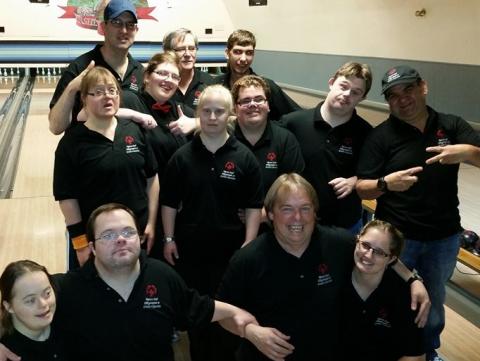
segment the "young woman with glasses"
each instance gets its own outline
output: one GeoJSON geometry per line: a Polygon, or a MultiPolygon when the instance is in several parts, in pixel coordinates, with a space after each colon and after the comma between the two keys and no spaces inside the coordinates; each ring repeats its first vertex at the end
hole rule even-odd
{"type": "MultiPolygon", "coordinates": [[[[389,266],[397,261],[404,244],[403,235],[391,224],[378,220],[373,220],[365,225],[359,234],[354,252],[354,265],[351,277],[351,281],[344,291],[343,299],[342,344],[343,359],[347,360],[384,361],[420,361],[425,359],[422,343],[422,329],[415,324],[416,313],[411,310],[409,281],[405,282],[389,266]]],[[[418,278],[412,277],[412,281],[418,278]]]]}
{"type": "MultiPolygon", "coordinates": [[[[129,120],[115,117],[119,107],[119,86],[114,76],[104,67],[95,67],[86,74],[82,81],[80,91],[87,121],[67,131],[60,141],[55,154],[54,181],[54,196],[58,201],[66,222],[69,235],[78,260],[83,265],[90,253],[85,236],[85,223],[92,211],[100,205],[110,202],[118,202],[126,205],[134,211],[140,222],[140,228],[145,236],[147,251],[153,245],[158,205],[159,184],[157,178],[157,165],[152,148],[144,130],[129,120]]],[[[76,266],[75,253],[71,253],[70,266],[76,266]]]]}

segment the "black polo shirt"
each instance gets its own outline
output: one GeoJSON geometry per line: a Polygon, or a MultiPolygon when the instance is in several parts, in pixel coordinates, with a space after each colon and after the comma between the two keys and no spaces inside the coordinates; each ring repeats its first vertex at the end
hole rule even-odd
{"type": "MultiPolygon", "coordinates": [[[[54,106],[64,91],[68,84],[84,70],[85,70],[91,61],[94,60],[96,66],[101,66],[107,68],[115,77],[120,85],[122,90],[121,99],[121,105],[123,106],[124,102],[128,102],[130,97],[135,96],[141,89],[143,82],[143,75],[144,69],[142,64],[134,59],[129,53],[128,56],[128,66],[123,80],[110,65],[105,60],[100,50],[103,44],[97,44],[95,48],[88,52],[83,54],[71,62],[67,68],[63,73],[56,87],[54,94],[50,103],[50,109],[54,106]]],[[[74,106],[72,112],[72,121],[71,126],[77,124],[77,116],[82,108],[82,104],[79,91],[77,93],[74,106]]]]}
{"type": "Polygon", "coordinates": [[[281,174],[294,172],[302,174],[305,164],[301,152],[299,144],[292,133],[285,129],[280,127],[276,124],[268,121],[265,129],[261,137],[255,145],[251,145],[244,135],[237,121],[234,132],[235,137],[252,151],[256,157],[262,171],[262,176],[265,194],[268,191],[272,184],[281,174]]]}
{"type": "MultiPolygon", "coordinates": [[[[280,245],[272,232],[265,233],[235,253],[231,260],[218,291],[218,299],[243,308],[255,316],[261,326],[274,328],[291,337],[288,341],[295,346],[294,353],[286,359],[291,361],[322,360],[335,360],[338,352],[340,305],[341,290],[349,279],[352,267],[352,257],[354,244],[352,235],[342,229],[319,226],[313,233],[310,244],[302,256],[298,258],[286,252],[280,245]]],[[[237,355],[239,361],[269,360],[248,341],[243,339],[237,355]]]]}
{"type": "Polygon", "coordinates": [[[55,154],[53,192],[56,200],[77,199],[79,204],[83,222],[86,222],[92,211],[100,205],[111,202],[121,203],[129,207],[137,216],[142,227],[146,225],[148,217],[148,196],[146,191],[147,179],[153,177],[157,171],[157,164],[150,144],[146,137],[144,130],[130,120],[118,119],[113,142],[99,133],[91,130],[82,124],[68,130],[59,142],[55,154]]]}
{"type": "Polygon", "coordinates": [[[199,296],[197,292],[188,288],[178,274],[170,267],[160,261],[148,258],[143,253],[140,257],[141,270],[128,301],[124,301],[121,296],[100,278],[92,260],[88,261],[84,267],[66,274],[56,275],[58,286],[57,310],[55,320],[67,339],[70,360],[88,360],[143,361],[160,360],[173,361],[174,357],[171,342],[174,327],[181,330],[208,325],[214,314],[214,301],[206,296],[199,296]]]}
{"type": "MultiPolygon", "coordinates": [[[[278,120],[284,115],[301,109],[301,107],[292,99],[272,80],[266,77],[262,77],[266,82],[270,89],[270,97],[268,98],[269,106],[270,110],[268,118],[272,120],[278,120]]],[[[223,85],[228,89],[230,89],[230,82],[231,74],[228,70],[226,73],[219,75],[214,78],[214,83],[223,85]]],[[[250,69],[250,75],[256,75],[252,69],[250,69]]]]}
{"type": "Polygon", "coordinates": [[[194,75],[184,95],[181,90],[177,89],[172,99],[176,101],[184,104],[193,109],[196,109],[198,102],[199,97],[201,93],[205,88],[213,83],[213,77],[209,74],[200,70],[199,68],[194,68],[194,75]]]}
{"type": "Polygon", "coordinates": [[[425,161],[436,154],[426,152],[426,147],[453,144],[470,144],[480,147],[480,137],[465,120],[456,116],[439,113],[428,107],[429,116],[423,133],[415,127],[392,116],[375,128],[367,140],[359,161],[358,172],[359,179],[377,179],[393,172],[419,166],[423,166],[423,171],[416,174],[418,181],[405,192],[387,192],[378,198],[375,217],[390,222],[402,231],[407,238],[422,241],[441,239],[452,235],[461,230],[457,192],[458,164],[446,165],[436,163],[426,166],[425,161]]]}
{"type": "Polygon", "coordinates": [[[411,311],[410,288],[394,271],[388,268],[385,272],[380,284],[365,301],[362,300],[350,282],[344,291],[342,302],[343,306],[341,327],[342,333],[341,351],[343,360],[374,361],[397,361],[403,356],[418,356],[423,354],[423,331],[415,325],[415,312],[411,311]]]}
{"type": "Polygon", "coordinates": [[[246,147],[233,137],[229,137],[226,143],[214,153],[206,149],[201,140],[197,134],[191,142],[186,144],[173,155],[168,164],[165,180],[161,188],[162,204],[174,208],[180,209],[176,217],[175,228],[177,240],[177,246],[185,253],[190,251],[192,255],[205,254],[211,255],[214,249],[219,254],[232,254],[234,249],[238,248],[239,244],[230,245],[223,236],[228,234],[241,240],[245,238],[245,228],[238,216],[238,208],[263,208],[263,193],[261,171],[255,156],[246,147]],[[198,239],[207,239],[218,248],[198,242],[198,239]]]}
{"type": "Polygon", "coordinates": [[[0,339],[0,343],[7,347],[11,351],[20,356],[22,361],[61,361],[68,360],[66,356],[66,352],[64,349],[63,335],[59,334],[54,327],[51,327],[51,332],[49,338],[43,341],[32,340],[19,332],[15,329],[12,334],[5,335],[0,339]]]}
{"type": "Polygon", "coordinates": [[[333,128],[322,118],[320,111],[322,102],[312,109],[298,111],[282,117],[280,124],[292,132],[299,142],[305,162],[304,177],[313,185],[319,198],[320,206],[318,214],[320,218],[320,224],[333,225],[346,228],[353,226],[361,217],[362,208],[360,199],[355,191],[343,199],[337,199],[332,186],[327,183],[338,177],[348,178],[356,175],[356,169],[361,149],[368,134],[372,127],[354,111],[351,118],[345,123],[333,128]]]}
{"type": "Polygon", "coordinates": [[[194,111],[190,108],[171,99],[165,103],[169,107],[168,111],[160,109],[156,106],[157,103],[147,92],[141,91],[138,97],[132,97],[126,105],[129,108],[143,113],[152,115],[157,122],[158,126],[153,129],[145,131],[152,146],[158,165],[158,169],[160,184],[163,182],[167,163],[173,154],[183,145],[187,143],[191,136],[177,135],[173,134],[168,127],[170,122],[178,120],[179,116],[178,107],[180,105],[184,114],[189,117],[194,117],[194,111]]]}

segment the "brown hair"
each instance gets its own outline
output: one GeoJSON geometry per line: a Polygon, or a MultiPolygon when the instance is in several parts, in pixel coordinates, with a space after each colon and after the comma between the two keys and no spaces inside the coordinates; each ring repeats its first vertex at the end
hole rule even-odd
{"type": "Polygon", "coordinates": [[[274,182],[268,191],[265,197],[264,204],[265,209],[267,213],[272,212],[275,205],[278,199],[280,191],[286,189],[290,191],[298,189],[302,189],[306,192],[312,203],[314,207],[315,212],[317,212],[319,207],[319,203],[317,195],[315,190],[311,184],[303,177],[296,173],[281,174],[274,182]]]}
{"type": "Polygon", "coordinates": [[[371,88],[372,82],[372,73],[370,68],[367,64],[363,64],[355,62],[348,62],[341,66],[336,72],[333,77],[334,81],[339,77],[343,76],[347,78],[350,77],[356,77],[365,80],[365,91],[363,96],[366,97],[371,88]]]}
{"type": "Polygon", "coordinates": [[[243,46],[247,46],[252,45],[255,50],[256,45],[256,41],[255,36],[251,32],[247,30],[240,29],[233,32],[232,32],[228,38],[227,43],[227,50],[231,50],[235,45],[243,46]]]}
{"type": "MultiPolygon", "coordinates": [[[[180,68],[180,59],[175,52],[171,51],[164,51],[166,52],[156,54],[151,57],[144,71],[144,79],[150,74],[154,72],[158,65],[165,63],[171,64],[177,67],[178,71],[180,68]]],[[[144,89],[145,84],[143,84],[144,89]]]]}
{"type": "Polygon", "coordinates": [[[390,236],[390,243],[389,247],[390,251],[390,256],[392,257],[394,256],[398,258],[404,246],[405,241],[403,235],[396,227],[391,224],[387,222],[375,219],[367,223],[361,230],[358,236],[359,237],[363,236],[370,229],[377,229],[386,233],[390,236]]]}
{"type": "Polygon", "coordinates": [[[99,215],[117,210],[123,210],[131,216],[134,221],[137,231],[139,231],[138,223],[135,215],[133,211],[125,205],[117,203],[110,203],[99,206],[95,209],[90,215],[87,222],[86,229],[86,236],[88,241],[94,243],[95,241],[95,222],[99,215]]]}
{"type": "Polygon", "coordinates": [[[86,98],[90,88],[102,82],[106,84],[110,83],[114,84],[119,92],[119,96],[121,96],[121,88],[118,82],[113,74],[107,69],[100,66],[96,66],[90,70],[83,78],[81,82],[80,89],[81,98],[83,103],[85,103],[84,99],[86,98]]]}
{"type": "Polygon", "coordinates": [[[234,84],[231,90],[232,96],[235,104],[238,100],[240,90],[246,88],[250,87],[261,88],[264,92],[267,99],[269,99],[270,95],[270,89],[266,81],[261,77],[254,75],[246,75],[237,80],[234,84]]]}
{"type": "Polygon", "coordinates": [[[10,303],[14,296],[13,289],[17,280],[24,275],[28,273],[39,272],[45,273],[53,289],[52,278],[45,267],[31,260],[21,260],[8,264],[0,277],[0,291],[1,295],[0,314],[0,320],[2,331],[6,334],[12,333],[14,329],[10,312],[7,311],[5,307],[4,302],[10,303]]]}

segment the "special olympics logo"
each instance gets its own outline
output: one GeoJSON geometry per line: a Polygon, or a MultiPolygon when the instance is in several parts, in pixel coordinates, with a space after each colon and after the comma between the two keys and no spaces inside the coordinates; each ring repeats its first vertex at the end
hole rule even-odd
{"type": "Polygon", "coordinates": [[[129,145],[131,145],[135,143],[135,140],[133,136],[127,135],[124,139],[126,144],[129,145]]]}
{"type": "Polygon", "coordinates": [[[318,266],[318,270],[320,274],[325,275],[327,272],[328,274],[328,266],[325,264],[321,264],[318,266]]]}
{"type": "Polygon", "coordinates": [[[225,165],[224,169],[228,171],[233,171],[235,168],[235,164],[233,162],[229,161],[225,164],[225,165]]]}
{"type": "Polygon", "coordinates": [[[146,286],[146,293],[147,297],[151,298],[157,295],[157,291],[158,293],[156,286],[152,284],[150,284],[146,286]]]}
{"type": "Polygon", "coordinates": [[[267,159],[268,161],[272,161],[276,160],[277,156],[275,152],[269,152],[267,155],[267,159]]]}

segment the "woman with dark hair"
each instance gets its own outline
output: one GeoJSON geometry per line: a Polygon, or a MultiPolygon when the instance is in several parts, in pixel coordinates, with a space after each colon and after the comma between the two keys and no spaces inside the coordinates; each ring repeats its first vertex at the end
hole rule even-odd
{"type": "MultiPolygon", "coordinates": [[[[66,132],[60,141],[55,154],[54,181],[54,195],[59,204],[65,219],[71,240],[80,264],[84,263],[91,253],[85,237],[85,223],[92,211],[103,203],[116,202],[124,204],[133,210],[139,220],[141,232],[145,235],[147,250],[151,249],[154,241],[158,204],[159,184],[157,178],[157,165],[152,148],[144,130],[137,124],[129,120],[115,117],[119,107],[120,88],[115,78],[105,67],[95,67],[88,72],[82,80],[80,92],[86,115],[86,122],[79,125],[66,132]]],[[[70,257],[70,265],[75,264],[75,257],[70,257]]]]}
{"type": "Polygon", "coordinates": [[[0,342],[17,355],[21,357],[21,361],[43,361],[56,360],[60,361],[66,359],[62,348],[62,343],[51,327],[56,308],[56,299],[50,276],[45,267],[27,259],[10,263],[5,269],[0,278],[1,306],[0,316],[2,335],[0,342]]]}
{"type": "MultiPolygon", "coordinates": [[[[373,220],[365,225],[359,234],[354,252],[354,265],[351,277],[351,281],[346,288],[343,299],[342,345],[343,355],[342,359],[348,360],[383,361],[419,361],[426,360],[422,344],[422,329],[415,324],[416,313],[411,310],[410,293],[410,280],[406,282],[388,266],[397,261],[404,244],[403,235],[393,226],[389,223],[378,220],[373,220]]],[[[412,281],[418,278],[412,277],[412,281]]]]}

